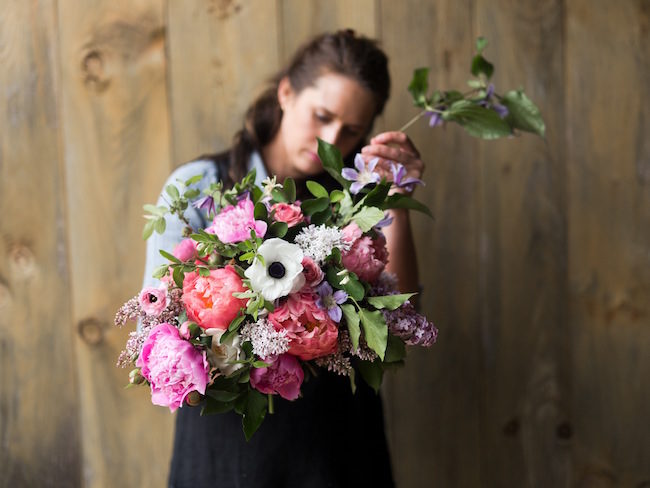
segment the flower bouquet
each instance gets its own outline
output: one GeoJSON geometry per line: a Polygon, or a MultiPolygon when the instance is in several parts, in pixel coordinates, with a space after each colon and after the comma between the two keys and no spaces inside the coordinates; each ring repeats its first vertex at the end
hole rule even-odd
{"type": "MultiPolygon", "coordinates": [[[[431,346],[437,339],[437,328],[408,301],[414,294],[399,294],[395,277],[384,270],[389,258],[382,229],[391,222],[387,210],[401,207],[431,214],[426,206],[396,189],[411,189],[422,181],[405,177],[403,166],[392,163],[392,179],[381,177],[375,161],[367,162],[358,154],[353,168],[344,167],[340,153],[336,147],[319,140],[318,154],[325,169],[342,187],[330,191],[314,181],[305,182],[310,198],[297,201],[295,182],[289,177],[280,185],[273,177],[256,186],[254,170],[228,190],[219,182],[211,183],[202,195],[194,186],[202,176],[165,187],[170,206],[144,205],[148,213],[143,237],[165,232],[165,216],[172,213],[187,224],[176,249],[159,251],[169,261],[154,272],[161,286],[146,288],[120,308],[114,321],[121,327],[130,319],[139,321],[138,330],[131,333],[117,365],[132,367],[129,386],[144,384],[150,386],[152,403],[175,410],[184,405],[202,405],[202,414],[212,414],[233,410],[242,416],[245,436],[250,439],[272,407],[275,394],[290,401],[300,398],[302,382],[324,370],[349,377],[353,391],[359,376],[377,391],[385,370],[404,362],[407,345],[431,346]],[[193,229],[183,215],[189,204],[205,210],[212,224],[204,229],[193,229]]],[[[488,83],[493,66],[480,55],[485,43],[479,38],[479,53],[472,62],[471,92],[446,91],[427,96],[427,69],[416,70],[409,89],[417,106],[429,117],[431,127],[447,121],[458,123],[472,135],[488,139],[512,134],[517,129],[543,134],[544,126],[536,106],[519,90],[499,97],[488,83]]]]}

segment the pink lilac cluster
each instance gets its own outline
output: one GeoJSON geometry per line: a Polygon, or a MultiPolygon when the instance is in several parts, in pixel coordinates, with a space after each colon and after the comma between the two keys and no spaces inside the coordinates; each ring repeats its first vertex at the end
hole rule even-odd
{"type": "Polygon", "coordinates": [[[120,354],[117,361],[117,366],[124,368],[131,366],[132,362],[140,355],[143,345],[148,336],[151,327],[143,327],[139,330],[130,332],[129,337],[126,343],[125,348],[120,354]]]}
{"type": "Polygon", "coordinates": [[[344,251],[342,255],[342,263],[349,270],[353,272],[361,279],[370,283],[375,283],[388,262],[388,251],[386,247],[386,240],[383,234],[379,233],[374,239],[369,236],[364,236],[362,231],[356,223],[353,222],[343,228],[343,238],[350,246],[349,250],[344,251]]]}
{"type": "Polygon", "coordinates": [[[348,331],[342,330],[339,334],[338,348],[335,353],[324,357],[318,358],[315,361],[317,365],[331,371],[343,376],[349,376],[352,371],[352,367],[350,359],[353,356],[365,361],[373,361],[377,358],[377,354],[371,349],[367,345],[364,339],[360,337],[359,346],[356,350],[353,346],[348,331]]]}
{"type": "Polygon", "coordinates": [[[385,319],[390,333],[402,339],[408,345],[417,345],[427,347],[436,342],[438,331],[432,322],[428,321],[426,317],[416,312],[412,304],[408,301],[395,310],[391,311],[384,310],[383,313],[385,319]]]}
{"type": "Polygon", "coordinates": [[[204,394],[209,380],[210,366],[206,358],[206,353],[197,349],[189,342],[180,337],[178,329],[169,323],[162,323],[151,329],[142,347],[142,351],[136,362],[136,366],[140,368],[142,376],[150,383],[152,403],[169,407],[172,412],[182,406],[188,394],[194,391],[204,394]]]}

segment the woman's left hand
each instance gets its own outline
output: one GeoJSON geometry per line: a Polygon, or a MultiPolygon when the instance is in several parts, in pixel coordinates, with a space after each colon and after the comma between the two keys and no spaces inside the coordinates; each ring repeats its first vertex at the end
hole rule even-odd
{"type": "MultiPolygon", "coordinates": [[[[370,139],[370,144],[363,147],[361,152],[366,162],[379,157],[379,162],[376,168],[380,168],[380,173],[390,181],[393,181],[393,174],[391,170],[391,163],[398,163],[404,166],[405,171],[401,179],[406,180],[412,178],[419,180],[421,179],[425,166],[421,159],[418,151],[407,135],[402,132],[392,131],[379,134],[370,139]]],[[[410,185],[410,188],[397,188],[396,191],[409,194],[412,193],[414,185],[410,185]]]]}

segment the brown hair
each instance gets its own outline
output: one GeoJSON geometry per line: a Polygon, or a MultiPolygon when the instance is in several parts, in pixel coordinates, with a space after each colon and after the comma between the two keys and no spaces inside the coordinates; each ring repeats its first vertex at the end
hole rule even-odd
{"type": "MultiPolygon", "coordinates": [[[[268,87],[249,107],[245,115],[244,127],[235,135],[231,150],[214,159],[222,169],[228,158],[228,181],[237,181],[245,175],[248,161],[253,151],[259,150],[273,140],[280,126],[282,114],[277,97],[278,84],[282,78],[287,77],[293,90],[298,93],[307,87],[313,86],[318,78],[326,73],[334,73],[346,76],[356,81],[374,95],[376,107],[375,116],[381,114],[389,96],[390,82],[387,57],[377,45],[376,41],[355,34],[353,30],[348,29],[330,33],[321,34],[299,48],[286,68],[277,73],[272,79],[268,87]],[[216,159],[221,159],[220,165],[216,159]]],[[[220,174],[225,178],[226,174],[223,170],[220,174]]]]}

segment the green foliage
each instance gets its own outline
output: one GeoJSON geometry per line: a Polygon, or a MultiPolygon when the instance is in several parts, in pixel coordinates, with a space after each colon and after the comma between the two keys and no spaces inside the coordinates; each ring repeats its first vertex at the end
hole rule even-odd
{"type": "Polygon", "coordinates": [[[343,162],[341,154],[337,147],[318,138],[318,155],[322,163],[325,170],[345,188],[348,188],[350,183],[342,177],[341,172],[343,168],[343,162]]]}
{"type": "Polygon", "coordinates": [[[314,181],[308,180],[306,183],[307,188],[312,195],[317,198],[329,198],[329,195],[326,189],[320,184],[314,181]]]}
{"type": "Polygon", "coordinates": [[[398,362],[403,361],[406,356],[406,349],[405,344],[402,340],[395,336],[389,334],[387,344],[386,353],[384,359],[384,363],[394,363],[398,362]]]}
{"type": "Polygon", "coordinates": [[[378,394],[383,378],[383,370],[381,362],[376,360],[372,362],[368,361],[359,361],[356,363],[356,367],[364,380],[378,394]]]}
{"type": "Polygon", "coordinates": [[[514,90],[506,93],[501,100],[501,103],[508,108],[509,113],[506,119],[515,128],[520,130],[537,134],[543,137],[545,136],[545,125],[538,107],[520,90],[514,90]]]}
{"type": "Polygon", "coordinates": [[[417,293],[407,293],[405,294],[399,294],[382,296],[368,297],[367,299],[368,303],[378,309],[383,309],[394,310],[401,306],[405,302],[417,293]]]}
{"type": "Polygon", "coordinates": [[[414,70],[413,77],[408,87],[408,90],[411,94],[415,105],[419,107],[426,108],[427,104],[428,80],[429,68],[419,68],[414,70]]]}
{"type": "Polygon", "coordinates": [[[374,351],[381,359],[383,361],[386,349],[388,333],[388,329],[382,313],[379,311],[370,311],[363,308],[359,310],[359,314],[364,335],[368,347],[374,351]]]}
{"type": "Polygon", "coordinates": [[[359,324],[360,318],[353,305],[348,303],[341,305],[342,312],[346,322],[350,336],[351,341],[354,349],[358,349],[359,345],[360,332],[360,328],[359,324]]]}
{"type": "Polygon", "coordinates": [[[265,417],[268,406],[268,401],[266,396],[251,388],[249,388],[243,413],[242,422],[245,436],[247,441],[250,440],[261,424],[265,417]]]}
{"type": "Polygon", "coordinates": [[[384,218],[384,212],[378,208],[374,207],[369,207],[365,206],[351,218],[359,227],[363,232],[367,232],[374,226],[384,218]]]}

